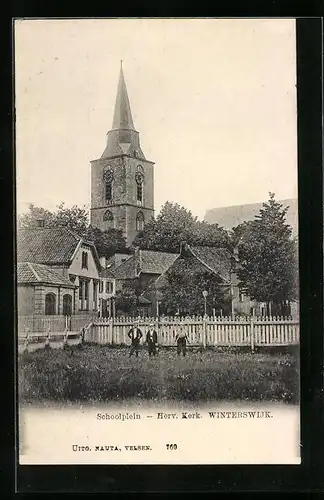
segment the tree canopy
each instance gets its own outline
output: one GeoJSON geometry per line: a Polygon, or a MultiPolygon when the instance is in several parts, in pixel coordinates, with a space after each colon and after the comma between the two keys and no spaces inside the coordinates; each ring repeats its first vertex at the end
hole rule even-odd
{"type": "Polygon", "coordinates": [[[126,241],[121,230],[113,229],[102,231],[98,228],[94,227],[89,224],[89,211],[86,205],[79,207],[75,205],[70,208],[65,207],[64,202],[57,206],[57,211],[52,212],[46,209],[30,204],[28,212],[20,216],[18,220],[19,227],[24,228],[32,228],[37,227],[38,221],[43,219],[44,227],[66,227],[85,239],[94,243],[97,249],[99,256],[110,256],[117,252],[122,252],[126,251],[126,241]]]}
{"type": "Polygon", "coordinates": [[[136,284],[131,282],[123,284],[121,289],[116,292],[115,300],[115,304],[117,316],[121,314],[133,316],[137,313],[138,294],[136,290],[136,284]]]}
{"type": "Polygon", "coordinates": [[[109,257],[114,254],[119,252],[122,253],[126,253],[129,251],[126,247],[126,241],[123,235],[122,230],[118,229],[111,229],[103,231],[96,227],[89,226],[83,235],[85,239],[94,243],[96,247],[98,253],[100,257],[102,256],[109,257]]]}
{"type": "Polygon", "coordinates": [[[269,304],[279,305],[298,298],[298,265],[297,242],[292,236],[292,229],[286,222],[286,216],[288,207],[284,208],[279,202],[275,201],[275,193],[269,193],[269,200],[263,204],[258,215],[252,221],[246,222],[236,227],[233,231],[232,240],[238,251],[239,264],[238,271],[238,276],[242,286],[252,299],[269,304]]]}
{"type": "Polygon", "coordinates": [[[230,247],[231,241],[226,231],[217,224],[209,224],[206,222],[200,221],[190,211],[176,203],[166,202],[157,217],[147,222],[144,227],[144,230],[139,233],[135,239],[133,245],[142,249],[173,252],[178,254],[182,241],[192,245],[202,245],[220,247],[230,247]]]}
{"type": "Polygon", "coordinates": [[[186,257],[184,258],[179,258],[169,271],[166,272],[164,284],[160,290],[162,294],[161,309],[171,314],[175,314],[179,310],[180,314],[204,314],[204,298],[202,293],[205,289],[208,293],[206,300],[207,310],[207,314],[211,315],[214,308],[218,315],[222,309],[223,314],[231,314],[231,303],[230,288],[222,285],[222,281],[204,266],[193,257],[186,257]]]}

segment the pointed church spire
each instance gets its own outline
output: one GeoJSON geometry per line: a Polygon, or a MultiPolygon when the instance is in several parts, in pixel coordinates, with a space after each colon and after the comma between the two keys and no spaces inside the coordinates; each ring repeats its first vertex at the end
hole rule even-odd
{"type": "Polygon", "coordinates": [[[145,157],[140,145],[139,134],[135,129],[134,125],[127,91],[123,71],[123,62],[121,61],[119,81],[118,86],[112,128],[107,134],[107,144],[101,158],[108,158],[124,154],[130,156],[145,160],[145,157]]]}
{"type": "Polygon", "coordinates": [[[128,129],[135,130],[133,122],[131,110],[125,81],[123,71],[122,60],[121,62],[120,73],[115,108],[112,128],[113,130],[120,129],[128,129]]]}

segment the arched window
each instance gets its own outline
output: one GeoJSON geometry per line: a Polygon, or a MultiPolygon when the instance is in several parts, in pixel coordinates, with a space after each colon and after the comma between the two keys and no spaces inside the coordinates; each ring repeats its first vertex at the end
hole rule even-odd
{"type": "Polygon", "coordinates": [[[68,294],[65,294],[63,297],[63,315],[67,316],[71,316],[72,314],[72,296],[68,294]]]}
{"type": "Polygon", "coordinates": [[[51,293],[47,293],[45,297],[45,315],[55,315],[56,313],[56,298],[55,294],[51,293]]]}
{"type": "Polygon", "coordinates": [[[144,176],[143,169],[139,164],[137,167],[136,175],[135,173],[135,178],[137,186],[137,202],[138,204],[142,204],[143,202],[143,192],[144,176]]]}
{"type": "Polygon", "coordinates": [[[114,178],[112,169],[110,166],[104,170],[104,182],[105,192],[104,194],[106,203],[110,203],[112,202],[113,192],[112,186],[114,178]]]}
{"type": "Polygon", "coordinates": [[[105,224],[105,228],[106,230],[114,228],[114,218],[112,212],[109,210],[108,210],[104,213],[103,218],[105,224]]]}
{"type": "Polygon", "coordinates": [[[137,214],[136,221],[136,230],[138,231],[142,231],[144,228],[144,223],[145,221],[144,216],[142,212],[140,212],[137,214]]]}

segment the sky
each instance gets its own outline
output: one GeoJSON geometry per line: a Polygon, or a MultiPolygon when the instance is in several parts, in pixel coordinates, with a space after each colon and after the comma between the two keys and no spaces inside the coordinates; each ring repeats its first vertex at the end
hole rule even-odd
{"type": "Polygon", "coordinates": [[[140,134],[141,147],[147,159],[155,162],[155,209],[157,214],[165,201],[177,202],[189,209],[200,218],[211,208],[267,201],[269,191],[274,192],[278,200],[297,197],[297,134],[296,87],[295,19],[37,19],[15,21],[15,72],[17,213],[26,212],[29,202],[53,210],[62,201],[68,206],[90,204],[90,161],[99,158],[105,149],[106,135],[112,124],[121,59],[135,126],[140,134]]]}

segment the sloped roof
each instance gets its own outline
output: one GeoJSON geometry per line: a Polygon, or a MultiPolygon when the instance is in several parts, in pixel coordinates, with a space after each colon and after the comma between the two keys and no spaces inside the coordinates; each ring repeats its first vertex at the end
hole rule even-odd
{"type": "Polygon", "coordinates": [[[140,145],[139,134],[135,129],[128,95],[122,67],[121,66],[117,94],[114,113],[112,128],[107,135],[107,145],[100,159],[108,158],[125,154],[132,156],[145,161],[145,157],[140,145]]]}
{"type": "Polygon", "coordinates": [[[17,262],[17,284],[35,284],[37,283],[48,284],[67,286],[71,288],[76,287],[69,280],[69,279],[62,276],[47,265],[35,263],[27,262],[17,262]]]}
{"type": "Polygon", "coordinates": [[[111,272],[112,271],[117,267],[127,260],[132,257],[133,254],[129,254],[116,252],[116,253],[106,259],[106,268],[109,268],[111,272]]]}
{"type": "Polygon", "coordinates": [[[179,254],[141,250],[140,253],[140,264],[142,273],[160,274],[164,273],[173,263],[177,258],[179,254]]]}
{"type": "Polygon", "coordinates": [[[221,277],[225,281],[230,282],[231,278],[231,255],[228,249],[203,246],[187,246],[189,252],[199,260],[203,264],[207,267],[213,272],[221,277]]]}
{"type": "Polygon", "coordinates": [[[114,276],[118,279],[130,279],[136,277],[136,270],[137,264],[139,264],[141,273],[148,274],[154,274],[161,275],[170,267],[177,258],[179,254],[144,250],[138,250],[133,256],[119,266],[114,271],[114,276]]]}
{"type": "Polygon", "coordinates": [[[64,264],[70,262],[76,248],[81,239],[68,229],[62,227],[60,228],[46,228],[20,229],[17,233],[17,260],[21,262],[25,261],[40,263],[47,263],[64,264]]]}
{"type": "Polygon", "coordinates": [[[113,121],[112,129],[130,129],[135,130],[127,90],[122,66],[121,66],[116,100],[113,121]]]}
{"type": "Polygon", "coordinates": [[[72,231],[64,227],[59,227],[55,228],[43,228],[21,229],[17,230],[17,262],[31,262],[45,264],[69,264],[79,244],[83,243],[90,246],[99,271],[101,268],[99,258],[94,244],[83,239],[72,231]]]}
{"type": "MultiPolygon", "coordinates": [[[[231,255],[228,249],[203,246],[192,246],[186,245],[184,249],[185,255],[195,257],[199,262],[221,278],[226,282],[230,283],[232,278],[232,284],[237,284],[237,278],[235,274],[231,274],[231,255]]],[[[163,288],[167,282],[166,272],[164,272],[152,283],[143,291],[142,296],[146,296],[151,292],[163,288]]],[[[180,256],[177,255],[176,258],[180,256]]]]}
{"type": "Polygon", "coordinates": [[[100,277],[104,278],[108,278],[113,279],[114,277],[114,275],[111,269],[109,268],[104,268],[106,269],[102,269],[102,271],[100,273],[100,277]]]}

